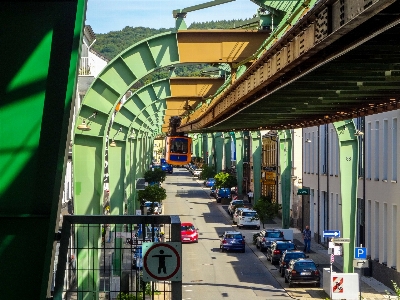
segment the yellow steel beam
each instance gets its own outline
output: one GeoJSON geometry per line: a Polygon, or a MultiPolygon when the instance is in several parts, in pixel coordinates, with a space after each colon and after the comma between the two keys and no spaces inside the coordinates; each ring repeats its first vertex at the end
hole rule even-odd
{"type": "Polygon", "coordinates": [[[239,62],[252,56],[257,51],[260,46],[270,35],[268,31],[248,30],[183,30],[178,32],[178,45],[180,60],[181,63],[191,63],[195,62],[202,63],[228,63],[239,62]],[[207,51],[203,51],[206,47],[207,51]]]}

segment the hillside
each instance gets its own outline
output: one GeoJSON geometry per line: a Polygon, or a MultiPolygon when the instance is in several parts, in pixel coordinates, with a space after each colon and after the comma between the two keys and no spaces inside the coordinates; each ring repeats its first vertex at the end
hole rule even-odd
{"type": "MultiPolygon", "coordinates": [[[[168,28],[155,29],[143,27],[131,27],[127,26],[120,31],[114,31],[104,34],[96,34],[96,41],[93,47],[94,50],[110,60],[115,57],[124,50],[134,44],[140,41],[158,34],[171,31],[174,29],[172,28],[168,28]]],[[[242,20],[233,20],[227,21],[216,21],[197,23],[192,23],[187,29],[229,29],[234,28],[236,23],[244,21],[242,20]]],[[[197,65],[186,65],[177,67],[174,71],[177,76],[193,77],[194,76],[203,76],[201,72],[208,64],[199,64],[197,65]]],[[[135,84],[133,88],[137,89],[149,83],[160,79],[167,78],[169,73],[168,69],[161,69],[147,76],[135,84]]]]}

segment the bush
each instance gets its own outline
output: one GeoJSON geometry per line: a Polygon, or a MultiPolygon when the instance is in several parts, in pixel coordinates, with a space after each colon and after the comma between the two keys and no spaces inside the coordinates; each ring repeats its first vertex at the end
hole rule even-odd
{"type": "Polygon", "coordinates": [[[221,172],[214,176],[214,177],[216,180],[216,187],[219,188],[223,187],[224,188],[231,188],[237,186],[237,178],[234,176],[230,174],[223,172],[221,172]]]}
{"type": "Polygon", "coordinates": [[[154,202],[158,202],[162,203],[162,201],[166,199],[166,190],[163,188],[157,185],[150,185],[152,186],[148,186],[143,190],[139,190],[138,193],[138,199],[142,201],[143,200],[154,202]]]}
{"type": "Polygon", "coordinates": [[[271,220],[278,215],[279,211],[281,208],[281,204],[276,203],[272,201],[270,197],[268,197],[262,196],[256,203],[253,208],[257,213],[263,226],[264,229],[265,227],[265,223],[267,220],[271,220]]]}
{"type": "Polygon", "coordinates": [[[153,170],[149,170],[145,172],[144,177],[146,182],[151,183],[164,182],[166,177],[166,172],[164,171],[160,168],[154,168],[154,172],[153,170]]]}
{"type": "Polygon", "coordinates": [[[214,178],[214,177],[216,174],[214,167],[204,164],[202,167],[202,171],[200,177],[200,179],[204,179],[205,180],[209,178],[214,178]]]}

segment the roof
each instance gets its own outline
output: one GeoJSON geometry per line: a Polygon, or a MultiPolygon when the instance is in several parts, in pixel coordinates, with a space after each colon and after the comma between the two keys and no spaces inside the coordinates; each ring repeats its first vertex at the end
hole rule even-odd
{"type": "Polygon", "coordinates": [[[181,225],[193,225],[193,223],[191,222],[181,222],[181,225]]]}
{"type": "Polygon", "coordinates": [[[237,231],[225,231],[224,234],[243,234],[241,232],[237,231]]]}

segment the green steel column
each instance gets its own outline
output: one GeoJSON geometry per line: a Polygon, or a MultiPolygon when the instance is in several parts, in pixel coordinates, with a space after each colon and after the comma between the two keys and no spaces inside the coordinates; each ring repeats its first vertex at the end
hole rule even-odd
{"type": "Polygon", "coordinates": [[[204,156],[203,151],[203,138],[201,134],[197,134],[198,148],[198,154],[197,152],[198,157],[202,158],[204,156]]]}
{"type": "Polygon", "coordinates": [[[238,187],[238,195],[242,195],[243,193],[243,132],[236,132],[235,135],[235,142],[236,162],[236,172],[238,187]]]}
{"type": "Polygon", "coordinates": [[[282,229],[288,229],[290,225],[290,200],[291,186],[292,152],[292,141],[291,134],[290,130],[278,130],[279,142],[279,160],[281,171],[280,173],[281,179],[282,209],[282,229]]]}
{"type": "Polygon", "coordinates": [[[214,142],[213,135],[212,133],[208,133],[207,136],[207,150],[208,156],[206,153],[207,159],[207,163],[209,166],[213,166],[215,170],[214,152],[214,142]]]}
{"type": "Polygon", "coordinates": [[[219,132],[213,134],[214,138],[214,155],[215,159],[216,171],[218,173],[222,170],[223,152],[224,138],[223,133],[219,132]]]}
{"type": "Polygon", "coordinates": [[[127,155],[126,155],[129,160],[130,161],[126,161],[126,166],[125,168],[126,172],[125,179],[126,177],[127,203],[127,211],[129,215],[135,214],[135,196],[136,192],[135,188],[136,178],[136,157],[135,153],[137,141],[133,136],[132,138],[128,138],[127,143],[126,149],[127,155]]]}
{"type": "Polygon", "coordinates": [[[0,275],[1,299],[44,299],[51,296],[47,292],[52,272],[52,257],[56,246],[54,235],[58,228],[59,211],[64,179],[70,129],[70,113],[75,93],[86,7],[86,0],[49,2],[7,1],[0,3],[2,57],[0,83],[1,100],[0,159],[1,172],[0,189],[1,214],[0,223],[0,258],[2,263],[0,275]]]}
{"type": "Polygon", "coordinates": [[[202,154],[203,160],[205,164],[208,164],[208,141],[207,134],[201,134],[202,144],[202,154]]]}
{"type": "Polygon", "coordinates": [[[224,146],[225,152],[224,150],[225,156],[225,165],[226,169],[232,168],[231,167],[232,163],[232,153],[231,149],[232,147],[232,143],[231,134],[229,133],[225,133],[224,136],[224,146]]]}
{"type": "Polygon", "coordinates": [[[353,120],[346,120],[333,123],[337,133],[339,141],[340,173],[342,213],[343,238],[350,238],[350,243],[343,244],[343,272],[348,273],[353,272],[353,259],[355,242],[356,222],[356,212],[358,177],[358,138],[355,136],[356,128],[353,120]]]}
{"type": "Polygon", "coordinates": [[[262,151],[261,142],[261,135],[259,131],[255,131],[257,132],[251,132],[251,140],[252,144],[251,146],[252,152],[253,168],[252,170],[253,174],[253,178],[254,192],[253,190],[254,198],[254,203],[260,198],[261,194],[261,156],[262,154],[261,149],[262,151]]]}
{"type": "MultiPolygon", "coordinates": [[[[124,180],[125,176],[124,172],[125,168],[124,154],[126,150],[126,144],[125,140],[120,140],[114,139],[115,145],[117,146],[112,146],[108,145],[108,159],[109,179],[110,201],[110,215],[124,215],[124,180]]],[[[122,251],[121,251],[123,243],[121,238],[115,238],[114,243],[113,268],[115,274],[121,277],[122,275],[122,251]]],[[[114,237],[114,232],[122,232],[121,225],[111,225],[110,231],[111,231],[114,237]]],[[[122,134],[117,133],[118,137],[122,134]]]]}

